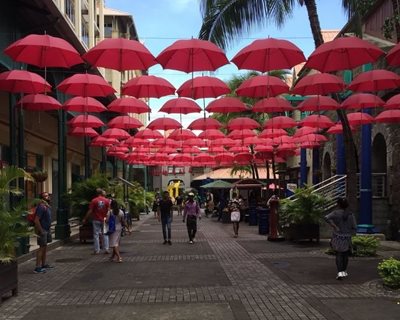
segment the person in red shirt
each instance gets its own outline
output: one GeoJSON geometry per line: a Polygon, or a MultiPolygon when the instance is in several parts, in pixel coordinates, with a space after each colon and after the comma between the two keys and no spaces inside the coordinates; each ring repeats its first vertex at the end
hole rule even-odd
{"type": "Polygon", "coordinates": [[[103,233],[104,222],[108,212],[110,208],[110,201],[105,197],[105,193],[101,188],[96,189],[97,195],[95,198],[93,198],[89,206],[89,209],[85,217],[82,221],[84,225],[90,216],[91,217],[93,226],[94,251],[94,254],[100,254],[100,245],[99,238],[101,234],[103,238],[103,248],[105,251],[105,253],[109,253],[109,240],[108,236],[103,233]]]}

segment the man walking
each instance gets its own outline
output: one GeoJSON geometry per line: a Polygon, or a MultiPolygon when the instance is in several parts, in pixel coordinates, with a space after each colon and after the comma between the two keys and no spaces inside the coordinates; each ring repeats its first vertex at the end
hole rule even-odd
{"type": "Polygon", "coordinates": [[[109,253],[109,240],[108,236],[104,234],[103,229],[105,220],[108,212],[110,208],[110,200],[104,197],[104,192],[101,188],[96,189],[97,197],[93,198],[89,206],[89,209],[85,217],[82,221],[84,225],[90,216],[92,219],[93,228],[94,250],[94,254],[100,254],[100,243],[99,238],[101,233],[103,239],[103,248],[105,251],[105,253],[109,253]]]}
{"type": "Polygon", "coordinates": [[[161,220],[163,236],[164,240],[163,244],[167,244],[172,245],[171,238],[171,225],[173,218],[173,204],[170,198],[168,191],[164,191],[162,197],[162,198],[159,202],[157,216],[159,223],[161,220]]]}
{"type": "Polygon", "coordinates": [[[194,193],[190,192],[188,195],[188,199],[185,204],[183,216],[183,221],[184,223],[186,218],[187,229],[189,238],[189,243],[193,245],[195,237],[197,230],[197,218],[201,219],[200,208],[198,202],[194,200],[194,193]]]}

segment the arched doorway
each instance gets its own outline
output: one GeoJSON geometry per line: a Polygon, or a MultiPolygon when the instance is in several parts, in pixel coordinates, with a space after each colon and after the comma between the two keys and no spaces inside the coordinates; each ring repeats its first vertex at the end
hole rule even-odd
{"type": "Polygon", "coordinates": [[[332,175],[331,166],[332,164],[330,155],[327,151],[324,156],[323,162],[322,175],[322,180],[325,180],[331,177],[332,175]]]}
{"type": "Polygon", "coordinates": [[[387,188],[387,148],[385,139],[383,135],[379,133],[375,137],[373,141],[372,148],[372,172],[373,176],[372,179],[373,197],[385,197],[387,188]]]}

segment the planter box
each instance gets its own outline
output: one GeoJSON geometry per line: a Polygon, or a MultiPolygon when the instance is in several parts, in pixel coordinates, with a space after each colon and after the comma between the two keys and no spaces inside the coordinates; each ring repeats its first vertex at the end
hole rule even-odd
{"type": "Polygon", "coordinates": [[[1,298],[5,295],[11,292],[12,296],[13,296],[17,295],[18,291],[18,266],[16,261],[15,261],[11,263],[0,263],[0,304],[1,302],[1,298]]]}
{"type": "Polygon", "coordinates": [[[313,241],[311,240],[316,239],[317,243],[319,242],[320,238],[320,229],[319,224],[291,224],[287,230],[286,233],[286,238],[292,241],[308,240],[313,241]]]}

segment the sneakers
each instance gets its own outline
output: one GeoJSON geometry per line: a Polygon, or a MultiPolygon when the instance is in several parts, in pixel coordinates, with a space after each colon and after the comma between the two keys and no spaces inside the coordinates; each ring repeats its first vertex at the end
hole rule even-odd
{"type": "Polygon", "coordinates": [[[46,269],[45,269],[41,267],[36,267],[33,272],[36,274],[42,273],[46,273],[46,269]]]}
{"type": "Polygon", "coordinates": [[[343,277],[347,277],[348,275],[347,271],[343,271],[342,274],[343,272],[343,277]]]}
{"type": "Polygon", "coordinates": [[[345,276],[346,278],[346,272],[338,272],[337,277],[336,275],[336,280],[340,280],[344,278],[345,276]]]}
{"type": "Polygon", "coordinates": [[[168,243],[167,239],[166,241],[165,239],[163,243],[164,245],[168,243]]]}
{"type": "Polygon", "coordinates": [[[171,245],[172,245],[172,244],[171,240],[168,240],[168,244],[171,245]]]}
{"type": "Polygon", "coordinates": [[[195,243],[191,240],[188,242],[191,244],[195,243]]]}
{"type": "Polygon", "coordinates": [[[46,264],[42,266],[42,269],[50,269],[54,268],[54,266],[47,264],[46,264]]]}

